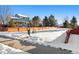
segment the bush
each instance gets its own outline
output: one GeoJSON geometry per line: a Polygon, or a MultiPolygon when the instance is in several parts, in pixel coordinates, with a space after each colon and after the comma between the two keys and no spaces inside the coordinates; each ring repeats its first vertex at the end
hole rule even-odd
{"type": "Polygon", "coordinates": [[[10,20],[8,26],[11,27],[16,27],[16,25],[14,21],[12,20],[10,20]]]}

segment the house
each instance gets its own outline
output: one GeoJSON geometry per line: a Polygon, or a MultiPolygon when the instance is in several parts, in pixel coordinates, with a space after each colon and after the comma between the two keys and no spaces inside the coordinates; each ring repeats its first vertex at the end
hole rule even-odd
{"type": "Polygon", "coordinates": [[[14,21],[17,27],[27,27],[27,23],[29,22],[29,17],[24,15],[19,14],[15,14],[15,16],[12,16],[11,19],[12,20],[14,21]]]}
{"type": "Polygon", "coordinates": [[[3,25],[3,22],[5,21],[1,20],[0,21],[0,25],[3,25]]]}

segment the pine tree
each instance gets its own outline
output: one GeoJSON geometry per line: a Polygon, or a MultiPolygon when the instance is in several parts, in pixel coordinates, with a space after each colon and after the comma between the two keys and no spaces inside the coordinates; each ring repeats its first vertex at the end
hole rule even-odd
{"type": "Polygon", "coordinates": [[[33,26],[37,27],[38,26],[40,25],[40,20],[39,16],[34,16],[32,19],[33,26]]]}
{"type": "Polygon", "coordinates": [[[43,26],[45,26],[45,27],[49,26],[49,21],[46,15],[45,18],[43,20],[43,26]]]}
{"type": "Polygon", "coordinates": [[[69,26],[69,23],[66,19],[63,23],[63,27],[66,28],[70,27],[69,26]]]}
{"type": "Polygon", "coordinates": [[[49,26],[56,26],[57,22],[57,21],[53,15],[50,15],[49,18],[49,26]]]}
{"type": "Polygon", "coordinates": [[[71,24],[70,22],[72,28],[75,28],[77,25],[77,20],[75,16],[73,16],[71,20],[71,24]]]}

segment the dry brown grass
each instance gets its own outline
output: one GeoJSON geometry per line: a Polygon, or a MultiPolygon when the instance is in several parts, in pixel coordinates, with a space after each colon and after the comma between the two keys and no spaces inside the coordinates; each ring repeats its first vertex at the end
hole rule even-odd
{"type": "Polygon", "coordinates": [[[17,49],[22,49],[20,50],[26,51],[36,48],[36,47],[31,45],[27,46],[22,45],[20,42],[21,41],[15,40],[9,40],[8,41],[4,41],[0,42],[2,43],[9,46],[17,49]]]}

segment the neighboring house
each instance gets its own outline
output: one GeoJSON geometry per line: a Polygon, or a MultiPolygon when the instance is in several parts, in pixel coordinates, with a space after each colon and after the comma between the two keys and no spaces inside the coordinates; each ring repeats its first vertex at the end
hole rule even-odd
{"type": "Polygon", "coordinates": [[[7,29],[7,25],[3,23],[5,22],[2,20],[0,20],[0,31],[6,31],[7,29]]]}
{"type": "Polygon", "coordinates": [[[17,14],[13,17],[11,17],[11,21],[12,19],[15,23],[17,27],[27,27],[27,23],[29,22],[29,17],[24,15],[18,14],[17,14]]]}
{"type": "Polygon", "coordinates": [[[61,28],[63,28],[63,24],[57,24],[56,27],[61,28]]]}
{"type": "Polygon", "coordinates": [[[0,25],[3,25],[3,21],[1,19],[0,21],[0,25]]]}

